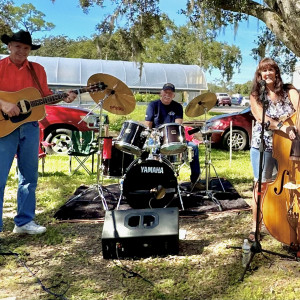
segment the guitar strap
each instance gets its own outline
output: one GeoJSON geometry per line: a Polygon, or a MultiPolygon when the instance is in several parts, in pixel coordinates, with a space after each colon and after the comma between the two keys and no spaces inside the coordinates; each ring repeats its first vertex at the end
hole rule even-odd
{"type": "Polygon", "coordinates": [[[31,75],[33,79],[37,85],[42,97],[44,97],[43,91],[40,84],[39,80],[33,67],[33,65],[29,60],[29,68],[31,75]]]}

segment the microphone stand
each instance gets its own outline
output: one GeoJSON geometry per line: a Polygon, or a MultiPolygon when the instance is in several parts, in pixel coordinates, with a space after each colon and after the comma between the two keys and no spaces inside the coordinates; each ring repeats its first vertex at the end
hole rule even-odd
{"type": "MultiPolygon", "coordinates": [[[[263,164],[264,144],[264,138],[263,140],[265,129],[265,116],[266,110],[268,106],[268,101],[266,96],[266,92],[265,87],[260,95],[260,99],[263,105],[262,118],[262,129],[260,137],[261,141],[260,147],[259,149],[260,153],[259,162],[259,175],[257,185],[258,183],[257,206],[256,223],[255,236],[255,240],[251,246],[250,251],[251,253],[249,261],[246,266],[240,278],[240,281],[243,281],[245,275],[255,255],[256,254],[264,252],[269,254],[276,255],[281,256],[279,257],[295,260],[295,257],[275,252],[263,249],[259,240],[259,225],[262,220],[261,215],[261,201],[262,179],[263,164]]],[[[226,248],[242,249],[242,247],[237,247],[229,246],[226,248]]]]}

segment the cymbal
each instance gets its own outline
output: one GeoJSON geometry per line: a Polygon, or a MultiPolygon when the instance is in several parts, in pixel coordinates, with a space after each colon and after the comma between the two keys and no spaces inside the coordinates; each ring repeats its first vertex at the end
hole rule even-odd
{"type": "Polygon", "coordinates": [[[185,110],[185,114],[189,117],[197,117],[205,113],[205,109],[207,111],[209,110],[216,104],[217,98],[215,93],[208,92],[203,94],[202,94],[193,99],[187,106],[185,110]]]}
{"type": "Polygon", "coordinates": [[[94,101],[98,104],[99,102],[103,100],[103,104],[102,107],[107,111],[117,115],[126,115],[130,113],[134,110],[136,103],[134,96],[131,90],[127,86],[127,85],[117,78],[111,75],[102,73],[98,73],[91,76],[88,80],[88,86],[97,83],[103,83],[108,86],[103,90],[94,92],[90,92],[90,95],[94,101]]]}

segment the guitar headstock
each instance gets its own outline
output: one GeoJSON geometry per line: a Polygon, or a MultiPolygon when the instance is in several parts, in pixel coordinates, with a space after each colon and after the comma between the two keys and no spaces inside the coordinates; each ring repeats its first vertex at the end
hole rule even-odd
{"type": "Polygon", "coordinates": [[[98,83],[93,83],[88,86],[87,87],[88,92],[96,92],[105,90],[108,86],[103,82],[96,82],[98,83]]]}

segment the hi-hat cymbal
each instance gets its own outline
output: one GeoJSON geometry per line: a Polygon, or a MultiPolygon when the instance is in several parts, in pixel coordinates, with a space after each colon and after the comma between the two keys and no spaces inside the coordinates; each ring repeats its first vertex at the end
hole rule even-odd
{"type": "Polygon", "coordinates": [[[185,110],[185,114],[189,117],[197,117],[203,114],[209,110],[216,104],[217,100],[216,94],[209,92],[200,95],[193,99],[187,106],[185,110]]]}
{"type": "Polygon", "coordinates": [[[97,83],[102,83],[108,86],[103,91],[90,92],[90,95],[97,104],[103,100],[103,109],[114,114],[119,115],[126,115],[130,113],[134,110],[136,103],[134,96],[131,90],[127,86],[127,85],[117,78],[108,74],[98,73],[91,76],[88,80],[88,86],[97,83]]]}

